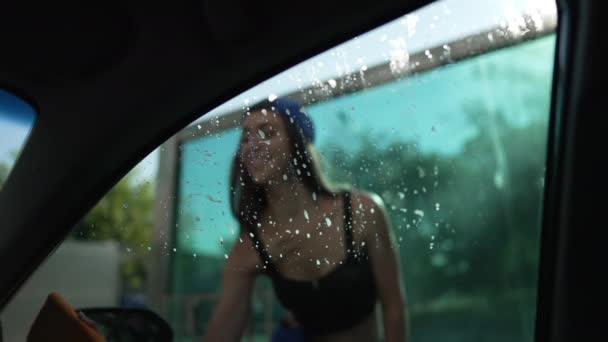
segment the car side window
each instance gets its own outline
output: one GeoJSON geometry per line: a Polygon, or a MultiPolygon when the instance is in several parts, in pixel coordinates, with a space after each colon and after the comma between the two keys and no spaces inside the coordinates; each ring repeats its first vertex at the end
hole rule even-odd
{"type": "MultiPolygon", "coordinates": [[[[27,326],[48,292],[57,290],[76,306],[123,306],[152,308],[169,322],[177,339],[200,339],[213,330],[213,316],[222,300],[226,267],[237,244],[249,244],[256,278],[248,299],[251,308],[244,321],[242,337],[248,341],[269,340],[283,321],[295,317],[307,329],[304,317],[281,296],[270,268],[287,278],[320,279],[341,267],[344,255],[356,250],[369,258],[380,298],[389,281],[380,273],[388,268],[374,260],[374,245],[390,248],[396,257],[407,317],[406,331],[412,341],[455,340],[533,341],[534,333],[541,215],[558,10],[553,1],[489,0],[443,0],[418,10],[331,49],[280,74],[206,114],[169,139],[118,183],[84,218],[5,310],[2,317],[8,338],[24,333],[9,326],[27,326]],[[317,171],[333,189],[352,189],[353,240],[346,234],[345,208],[331,201],[316,216],[310,208],[279,219],[292,208],[279,200],[270,215],[260,209],[251,214],[253,228],[244,226],[246,212],[271,196],[243,197],[249,181],[270,193],[273,182],[312,178],[317,171]],[[302,162],[298,143],[314,143],[320,170],[302,162]],[[383,244],[374,226],[383,217],[392,247],[383,244]],[[282,107],[284,98],[297,103],[298,107],[282,107]],[[283,170],[279,158],[290,155],[283,170]],[[275,147],[288,140],[286,150],[275,147]],[[75,282],[84,276],[90,284],[75,282]],[[297,142],[287,134],[298,134],[297,142]]],[[[325,196],[320,189],[302,201],[314,206],[325,196]]],[[[378,299],[374,314],[382,328],[382,301],[378,299]]],[[[237,263],[233,271],[246,272],[250,264],[237,263]]]]}

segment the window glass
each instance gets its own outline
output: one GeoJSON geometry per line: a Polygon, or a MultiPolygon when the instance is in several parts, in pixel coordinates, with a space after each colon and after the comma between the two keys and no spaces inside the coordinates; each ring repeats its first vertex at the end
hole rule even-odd
{"type": "MultiPolygon", "coordinates": [[[[324,161],[325,171],[334,182],[344,182],[380,195],[384,201],[397,238],[409,303],[413,338],[420,340],[425,336],[431,340],[452,336],[493,338],[499,329],[504,339],[532,340],[533,333],[541,203],[551,83],[551,76],[555,37],[550,35],[424,73],[411,76],[306,107],[318,128],[317,144],[324,161]],[[449,324],[460,328],[440,329],[449,324]]],[[[193,329],[203,329],[217,298],[210,296],[200,299],[202,293],[214,294],[221,290],[221,283],[210,279],[220,279],[225,258],[238,235],[238,224],[231,213],[229,202],[229,169],[239,138],[238,127],[185,140],[181,149],[175,252],[172,271],[173,292],[184,295],[174,297],[176,307],[187,308],[185,302],[196,301],[198,315],[193,329]]],[[[282,311],[276,300],[273,305],[260,305],[256,317],[267,320],[267,324],[259,324],[254,334],[266,335],[282,311]]],[[[175,322],[187,322],[177,314],[175,322]]]]}
{"type": "MultiPolygon", "coordinates": [[[[4,326],[17,326],[34,315],[51,285],[75,306],[125,306],[150,308],[168,320],[178,340],[200,339],[210,331],[210,319],[226,288],[222,280],[226,264],[236,259],[232,250],[240,244],[260,245],[260,237],[250,240],[230,205],[237,190],[231,174],[234,159],[244,145],[244,136],[259,144],[270,144],[276,136],[267,126],[251,132],[244,122],[259,110],[251,108],[261,101],[296,100],[315,125],[314,141],[323,174],[331,184],[347,185],[383,202],[381,207],[353,204],[354,227],[374,215],[374,209],[385,214],[387,232],[394,237],[394,248],[387,247],[398,259],[399,285],[405,289],[408,334],[412,341],[458,340],[533,341],[534,329],[541,211],[557,17],[553,1],[489,1],[449,0],[437,2],[332,49],[274,77],[199,118],[160,147],[114,187],[76,227],[66,241],[28,283],[3,314],[4,326]],[[60,279],[70,279],[70,273],[91,271],[84,266],[60,267],[85,251],[91,263],[99,262],[95,272],[86,273],[93,284],[87,290],[60,279]],[[102,297],[94,286],[107,288],[102,297]]],[[[279,270],[297,278],[299,268],[327,275],[340,267],[341,255],[347,254],[344,216],[335,208],[323,214],[314,230],[302,228],[313,219],[307,210],[298,216],[303,226],[282,226],[280,236],[290,234],[296,242],[292,264],[279,270]],[[297,247],[310,246],[308,252],[297,247]]],[[[243,330],[243,341],[266,341],[291,311],[278,297],[270,277],[257,276],[250,296],[238,297],[251,305],[243,330]]],[[[368,242],[363,254],[374,262],[373,246],[379,235],[362,238],[353,230],[357,252],[368,242]]],[[[392,333],[382,329],[382,303],[376,301],[379,336],[392,333]]],[[[252,258],[261,272],[268,269],[270,264],[255,252],[252,258]]],[[[313,169],[300,163],[289,170],[300,177],[313,169]]],[[[277,210],[288,210],[288,203],[276,203],[277,210]]],[[[386,274],[382,261],[378,265],[380,274],[386,274]]],[[[352,299],[364,303],[365,295],[352,299]]],[[[284,258],[279,251],[271,259],[284,258]]],[[[234,269],[249,267],[237,263],[234,269]]]]}
{"type": "Polygon", "coordinates": [[[25,101],[8,91],[0,89],[0,191],[5,182],[34,123],[36,114],[34,108],[25,101]]]}

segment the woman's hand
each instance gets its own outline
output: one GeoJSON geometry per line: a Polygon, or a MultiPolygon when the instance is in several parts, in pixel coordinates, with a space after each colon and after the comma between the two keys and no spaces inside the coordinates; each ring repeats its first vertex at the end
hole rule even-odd
{"type": "Polygon", "coordinates": [[[236,242],[231,252],[225,265],[223,273],[222,290],[220,299],[214,309],[209,325],[208,330],[203,340],[206,342],[225,341],[240,341],[248,320],[250,311],[250,303],[252,291],[256,274],[255,267],[258,257],[256,253],[252,249],[249,238],[245,233],[241,233],[241,240],[236,242]]]}

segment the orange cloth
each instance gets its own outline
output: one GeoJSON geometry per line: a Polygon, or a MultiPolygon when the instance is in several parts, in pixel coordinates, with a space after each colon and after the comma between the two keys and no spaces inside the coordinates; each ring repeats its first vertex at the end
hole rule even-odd
{"type": "Polygon", "coordinates": [[[72,342],[105,342],[103,336],[93,327],[88,323],[79,317],[75,310],[57,293],[51,293],[43,306],[28,333],[27,342],[57,341],[72,342]]]}

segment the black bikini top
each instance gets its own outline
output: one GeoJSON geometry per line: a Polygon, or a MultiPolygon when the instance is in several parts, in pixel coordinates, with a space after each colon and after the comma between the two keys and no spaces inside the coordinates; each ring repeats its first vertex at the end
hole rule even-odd
{"type": "Polygon", "coordinates": [[[275,292],[281,304],[293,314],[307,335],[318,336],[325,335],[351,328],[364,320],[373,312],[377,299],[377,291],[366,247],[358,248],[354,245],[350,193],[344,193],[344,207],[345,219],[344,226],[346,257],[329,273],[314,281],[294,280],[283,277],[276,268],[265,246],[261,246],[257,233],[253,230],[254,244],[265,266],[267,275],[271,278],[275,292]]]}

